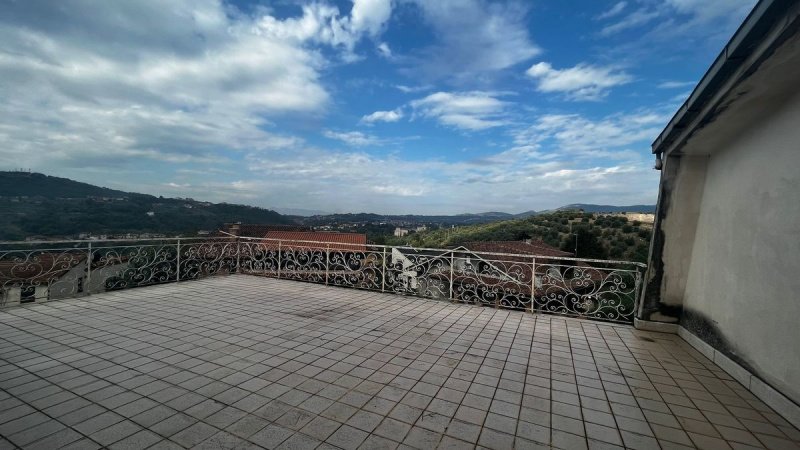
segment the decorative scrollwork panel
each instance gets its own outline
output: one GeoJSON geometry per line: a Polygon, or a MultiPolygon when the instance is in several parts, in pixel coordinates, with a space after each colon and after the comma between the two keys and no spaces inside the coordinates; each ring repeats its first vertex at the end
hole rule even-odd
{"type": "Polygon", "coordinates": [[[381,290],[383,280],[382,267],[382,252],[347,250],[332,250],[327,253],[328,283],[332,285],[357,288],[362,289],[381,290]]]}
{"type": "Polygon", "coordinates": [[[134,287],[168,282],[177,280],[178,266],[178,250],[176,242],[169,244],[154,244],[131,246],[99,247],[93,251],[92,272],[93,285],[98,286],[100,291],[124,289],[134,287]]]}
{"type": "Polygon", "coordinates": [[[191,242],[181,241],[180,250],[180,280],[201,278],[213,275],[235,273],[237,268],[237,243],[233,241],[207,241],[191,242]]]}
{"type": "Polygon", "coordinates": [[[528,262],[500,260],[492,259],[475,254],[457,255],[453,257],[453,297],[455,301],[511,309],[529,309],[531,300],[532,272],[532,264],[528,262]]]}
{"type": "Polygon", "coordinates": [[[84,293],[86,267],[88,256],[87,250],[73,249],[43,249],[39,250],[10,250],[0,251],[0,300],[1,304],[35,301],[76,296],[84,293]]]}
{"type": "Polygon", "coordinates": [[[595,267],[579,264],[544,264],[537,268],[537,285],[535,293],[534,308],[543,312],[578,316],[613,321],[632,322],[636,300],[637,274],[635,270],[595,267]]]}
{"type": "Polygon", "coordinates": [[[428,298],[441,299],[450,299],[450,288],[449,277],[450,269],[447,253],[429,253],[417,252],[412,249],[394,248],[386,265],[386,290],[392,292],[428,298]]]}
{"type": "Polygon", "coordinates": [[[324,283],[326,270],[326,253],[325,249],[302,247],[290,247],[281,249],[280,268],[280,274],[281,278],[318,283],[324,283]]]}
{"type": "Polygon", "coordinates": [[[239,268],[241,273],[247,274],[267,276],[277,276],[279,265],[279,252],[277,247],[254,241],[241,241],[238,246],[239,256],[239,268]]]}

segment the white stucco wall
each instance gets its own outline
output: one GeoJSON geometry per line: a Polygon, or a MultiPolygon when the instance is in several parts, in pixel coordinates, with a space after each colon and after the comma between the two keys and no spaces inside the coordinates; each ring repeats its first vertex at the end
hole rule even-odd
{"type": "Polygon", "coordinates": [[[796,95],[773,114],[744,130],[738,129],[736,137],[723,148],[711,149],[705,174],[700,207],[691,253],[683,298],[684,311],[701,314],[716,328],[735,356],[753,368],[757,374],[796,402],[800,402],[800,297],[800,95],[796,95]]]}
{"type": "MultiPolygon", "coordinates": [[[[708,155],[701,156],[682,156],[678,159],[669,158],[665,171],[669,171],[673,186],[670,195],[669,213],[663,220],[662,227],[668,238],[668,243],[663,250],[663,259],[664,263],[661,300],[665,305],[678,306],[683,305],[686,282],[690,271],[690,264],[698,219],[702,203],[708,160],[708,155]]],[[[659,315],[653,320],[663,320],[659,315]]]]}

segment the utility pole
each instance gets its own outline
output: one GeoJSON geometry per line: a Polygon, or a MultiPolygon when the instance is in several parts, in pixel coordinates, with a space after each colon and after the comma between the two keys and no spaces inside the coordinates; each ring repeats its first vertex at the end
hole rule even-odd
{"type": "Polygon", "coordinates": [[[573,234],[575,238],[575,252],[574,250],[575,257],[578,257],[578,237],[577,233],[574,233],[573,226],[574,222],[572,221],[570,221],[570,230],[571,234],[573,234]]]}
{"type": "Polygon", "coordinates": [[[578,236],[576,232],[575,234],[575,257],[577,257],[578,249],[578,236]]]}

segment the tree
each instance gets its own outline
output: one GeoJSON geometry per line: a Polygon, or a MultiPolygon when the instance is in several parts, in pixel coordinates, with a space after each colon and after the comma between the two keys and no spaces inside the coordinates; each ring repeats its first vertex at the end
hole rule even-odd
{"type": "Polygon", "coordinates": [[[575,235],[577,235],[577,257],[593,259],[606,259],[608,255],[608,251],[601,242],[597,233],[591,231],[587,228],[583,227],[577,227],[574,231],[574,235],[571,236],[572,239],[566,239],[564,243],[571,243],[572,249],[568,244],[566,248],[562,245],[562,249],[566,251],[574,251],[575,235]]]}

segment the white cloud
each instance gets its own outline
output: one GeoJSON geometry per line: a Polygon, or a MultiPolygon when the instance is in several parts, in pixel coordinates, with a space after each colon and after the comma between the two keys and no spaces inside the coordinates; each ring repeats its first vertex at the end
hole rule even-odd
{"type": "Polygon", "coordinates": [[[620,1],[615,4],[609,9],[600,14],[596,18],[596,20],[603,20],[611,18],[617,16],[623,12],[627,5],[627,1],[620,1]]]}
{"type": "Polygon", "coordinates": [[[391,0],[354,0],[351,15],[350,25],[352,30],[356,32],[365,32],[374,37],[380,35],[392,12],[392,4],[391,0]]]}
{"type": "MultiPolygon", "coordinates": [[[[343,212],[357,212],[450,214],[488,209],[516,212],[557,207],[571,203],[602,203],[625,204],[650,203],[654,201],[657,188],[658,172],[651,169],[651,158],[647,150],[650,141],[659,131],[669,114],[658,111],[641,111],[635,114],[617,115],[592,119],[579,115],[541,115],[533,118],[530,126],[515,132],[513,144],[498,147],[497,151],[466,159],[439,159],[437,148],[414,148],[418,152],[432,155],[413,160],[402,154],[381,155],[353,150],[338,151],[308,146],[302,143],[268,152],[251,152],[246,155],[244,167],[236,166],[238,170],[221,178],[209,172],[198,176],[182,173],[168,179],[176,184],[190,184],[182,188],[175,188],[172,194],[210,200],[257,204],[264,206],[279,205],[343,212]]],[[[125,188],[155,193],[152,185],[142,185],[140,189],[129,184],[125,188]]]]}
{"type": "Polygon", "coordinates": [[[324,113],[331,98],[319,78],[327,63],[314,42],[350,53],[361,36],[378,36],[389,16],[390,1],[355,1],[352,16],[339,16],[338,9],[316,2],[304,8],[302,16],[279,19],[259,9],[250,17],[217,0],[175,0],[167,9],[159,0],[144,0],[133,3],[105,2],[90,5],[82,2],[61,2],[58,8],[34,2],[5,3],[0,19],[0,133],[0,164],[59,169],[66,167],[103,166],[144,166],[148,160],[188,163],[227,160],[226,152],[264,150],[297,146],[301,139],[275,131],[270,120],[295,115],[317,116],[324,113]]]}
{"type": "Polygon", "coordinates": [[[665,3],[677,12],[688,15],[695,21],[700,22],[708,22],[720,18],[725,18],[733,16],[737,17],[741,17],[751,10],[756,0],[665,0],[665,3]]]}
{"type": "Polygon", "coordinates": [[[615,158],[630,156],[630,145],[637,144],[646,149],[662,129],[670,117],[671,108],[661,111],[643,111],[638,113],[608,116],[598,120],[592,120],[578,114],[546,114],[538,117],[532,125],[515,133],[515,143],[519,146],[539,147],[548,143],[552,146],[551,150],[556,151],[563,155],[574,155],[590,157],[615,158]]]}
{"type": "Polygon", "coordinates": [[[390,59],[393,57],[392,52],[389,46],[386,42],[381,42],[377,47],[379,54],[385,58],[390,59]]]}
{"type": "MultiPolygon", "coordinates": [[[[651,161],[629,151],[657,126],[647,113],[591,120],[581,116],[534,118],[530,127],[515,134],[513,144],[481,147],[479,155],[441,152],[426,141],[415,141],[396,154],[374,155],[358,150],[391,142],[367,133],[329,129],[323,134],[354,147],[343,151],[310,147],[304,139],[282,131],[318,125],[332,101],[321,74],[331,71],[330,54],[356,59],[362,39],[378,46],[388,18],[386,3],[356,3],[349,15],[318,1],[294,17],[278,18],[266,8],[245,14],[218,0],[174,0],[166,8],[160,0],[129,2],[64,2],[57,7],[35,2],[4,3],[0,22],[0,165],[23,167],[133,191],[266,206],[284,205],[325,210],[447,214],[480,210],[483,206],[514,212],[580,202],[642,203],[654,200],[658,174],[649,169],[651,161]],[[561,176],[570,173],[577,180],[569,188],[561,176]],[[435,157],[412,157],[447,153],[448,161],[435,157]]],[[[437,44],[416,56],[434,55],[437,50],[453,52],[425,69],[445,77],[452,68],[468,76],[508,68],[525,61],[538,50],[528,37],[524,7],[472,0],[453,6],[452,18],[434,2],[420,8],[427,20],[436,20],[437,44]]],[[[381,111],[383,119],[429,118],[459,130],[480,130],[502,126],[509,131],[520,119],[502,93],[482,91],[435,92],[416,77],[403,87],[420,98],[393,111],[381,111]]]]}
{"type": "Polygon", "coordinates": [[[492,155],[481,160],[449,162],[432,158],[411,161],[393,156],[375,156],[357,152],[334,152],[311,148],[274,151],[268,156],[255,156],[249,160],[252,177],[247,177],[247,183],[239,183],[235,196],[242,198],[257,198],[266,205],[292,199],[292,205],[331,211],[333,204],[342,212],[370,211],[397,214],[410,213],[451,214],[489,209],[513,212],[556,207],[579,202],[627,204],[654,202],[659,172],[652,170],[649,154],[626,154],[625,158],[586,161],[557,151],[552,142],[544,141],[539,144],[541,154],[517,152],[517,157],[492,155]],[[552,158],[545,153],[556,153],[552,158]]]}
{"type": "MultiPolygon", "coordinates": [[[[643,5],[616,21],[605,26],[601,31],[601,35],[608,36],[630,29],[640,28],[648,24],[652,25],[647,34],[654,34],[660,38],[673,40],[682,35],[713,35],[722,31],[723,35],[728,35],[727,31],[720,30],[739,24],[753,6],[756,0],[665,0],[661,2],[639,2],[643,5]]],[[[618,14],[602,15],[599,19],[619,18],[618,14]]],[[[616,5],[609,12],[616,10],[616,5]]]]}
{"type": "Polygon", "coordinates": [[[428,193],[426,189],[420,186],[398,185],[381,184],[372,187],[372,191],[382,194],[394,195],[404,197],[419,197],[428,193]]]}
{"type": "Polygon", "coordinates": [[[402,118],[403,114],[402,110],[399,107],[398,109],[387,111],[376,111],[370,114],[366,115],[361,118],[361,122],[369,124],[377,122],[396,122],[402,118]]]}
{"type": "Polygon", "coordinates": [[[382,141],[376,137],[358,131],[344,132],[339,132],[330,130],[326,130],[322,133],[325,137],[343,142],[351,146],[358,146],[377,145],[381,143],[382,141]]]}
{"type": "Polygon", "coordinates": [[[607,36],[618,33],[625,30],[638,27],[648,23],[658,18],[663,14],[656,10],[649,10],[645,8],[642,8],[635,11],[616,22],[603,27],[601,31],[601,35],[607,36]]]}
{"type": "Polygon", "coordinates": [[[693,81],[666,81],[666,82],[659,83],[657,87],[661,89],[668,89],[683,88],[693,86],[697,83],[693,81]]]}
{"type": "Polygon", "coordinates": [[[382,32],[391,15],[392,5],[390,0],[354,0],[350,16],[341,16],[338,8],[324,3],[311,3],[302,6],[303,15],[295,18],[279,19],[268,15],[262,16],[257,25],[258,31],[285,40],[292,40],[298,42],[309,41],[334,46],[342,49],[342,56],[345,61],[353,61],[360,58],[354,52],[355,44],[365,35],[376,37],[382,32]]]}
{"type": "Polygon", "coordinates": [[[411,58],[413,69],[408,73],[429,78],[470,78],[475,74],[494,72],[505,69],[528,60],[541,52],[531,41],[525,19],[528,12],[528,6],[524,3],[512,1],[504,4],[492,3],[481,0],[415,0],[421,11],[424,19],[433,29],[437,42],[418,53],[413,53],[411,58]]]}
{"type": "Polygon", "coordinates": [[[417,100],[410,102],[411,107],[417,115],[436,119],[442,124],[466,130],[481,130],[508,124],[506,110],[508,103],[497,98],[497,94],[491,92],[475,91],[468,92],[438,92],[417,100]]]}
{"type": "Polygon", "coordinates": [[[527,75],[537,80],[537,89],[541,92],[558,92],[567,94],[569,98],[580,100],[594,100],[604,97],[610,88],[619,85],[625,84],[631,81],[632,77],[624,72],[616,70],[610,67],[601,67],[582,64],[566,69],[554,69],[549,63],[540,62],[530,67],[526,72],[527,75]]]}
{"type": "Polygon", "coordinates": [[[424,85],[416,86],[396,85],[395,87],[402,92],[407,93],[413,93],[420,92],[433,89],[433,85],[429,85],[424,85]]]}

